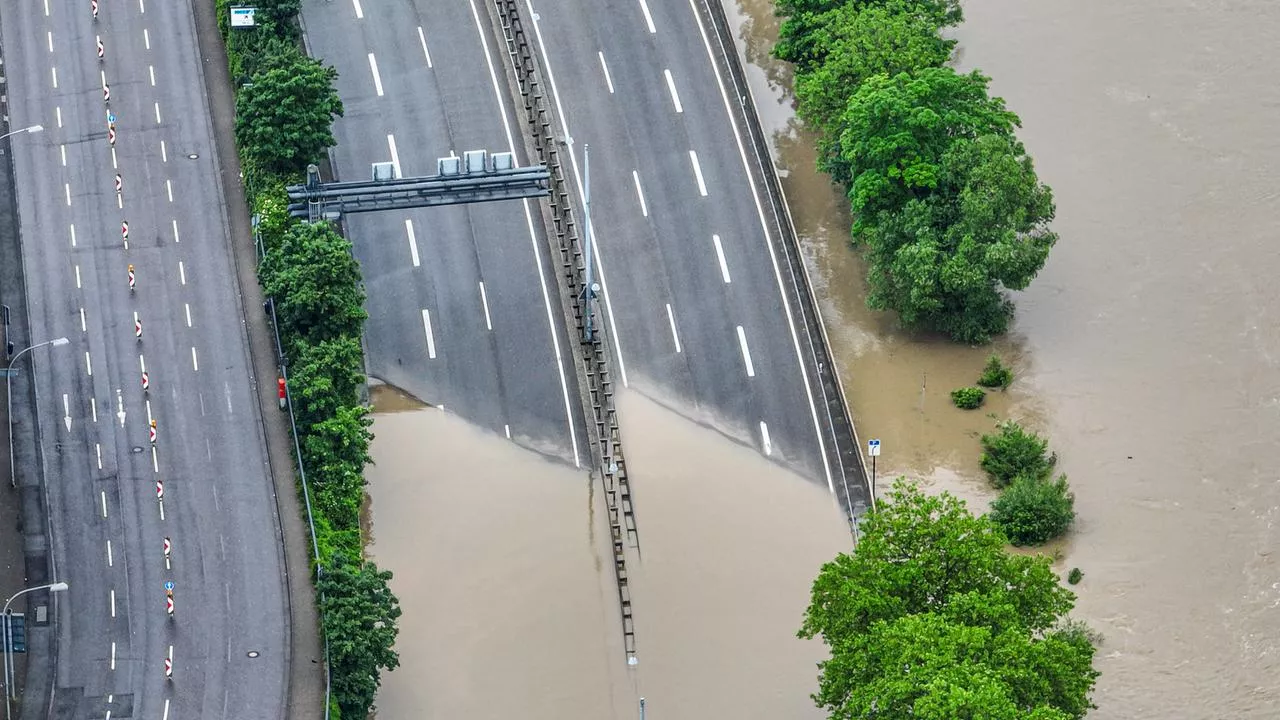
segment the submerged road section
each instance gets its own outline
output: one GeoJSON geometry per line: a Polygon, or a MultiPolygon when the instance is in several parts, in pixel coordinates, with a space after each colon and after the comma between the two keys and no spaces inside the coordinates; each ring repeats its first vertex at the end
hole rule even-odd
{"type": "Polygon", "coordinates": [[[49,718],[283,718],[290,634],[280,531],[252,375],[191,8],[186,5],[136,0],[97,3],[39,0],[4,6],[3,41],[10,117],[20,124],[41,123],[44,131],[13,145],[31,336],[15,339],[20,346],[65,337],[68,342],[33,350],[12,379],[16,390],[36,386],[36,422],[23,424],[17,437],[19,483],[46,486],[55,578],[70,585],[56,601],[56,676],[23,701],[32,714],[51,701],[49,718]],[[44,476],[31,446],[38,441],[44,476]]]}

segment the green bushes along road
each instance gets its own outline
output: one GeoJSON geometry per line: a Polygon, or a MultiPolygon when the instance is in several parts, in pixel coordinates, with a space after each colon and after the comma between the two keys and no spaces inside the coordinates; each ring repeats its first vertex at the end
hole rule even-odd
{"type": "Polygon", "coordinates": [[[332,121],[343,112],[334,84],[336,70],[308,57],[298,49],[297,0],[259,0],[255,28],[231,31],[227,24],[227,0],[218,0],[218,20],[227,46],[231,76],[236,82],[236,133],[247,195],[257,217],[264,258],[259,268],[260,285],[273,302],[284,351],[289,361],[289,384],[303,466],[309,488],[319,556],[316,577],[322,627],[329,648],[332,717],[363,720],[371,710],[381,671],[394,669],[400,663],[394,650],[400,606],[388,586],[391,575],[364,559],[360,512],[364,496],[364,467],[369,464],[370,420],[358,394],[365,381],[360,340],[366,316],[360,270],[349,243],[328,223],[306,224],[288,218],[285,185],[299,182],[307,164],[322,161],[326,148],[333,144],[332,121]]]}
{"type": "Polygon", "coordinates": [[[776,0],[777,15],[784,17],[774,55],[794,65],[799,116],[819,134],[819,166],[846,188],[854,217],[853,240],[866,249],[871,308],[896,311],[904,327],[939,331],[963,343],[983,343],[1007,329],[1013,310],[1005,290],[1024,290],[1043,266],[1057,236],[1047,228],[1055,213],[1051,191],[1037,179],[1031,160],[1013,133],[1020,121],[1001,99],[988,95],[988,78],[976,71],[962,74],[947,66],[956,41],[942,38],[940,32],[963,18],[958,0],[776,0]]]}

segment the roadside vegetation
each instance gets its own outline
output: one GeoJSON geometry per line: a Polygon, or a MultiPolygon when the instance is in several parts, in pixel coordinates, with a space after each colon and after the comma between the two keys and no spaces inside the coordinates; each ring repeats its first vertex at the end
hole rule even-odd
{"type": "Polygon", "coordinates": [[[300,0],[259,0],[254,29],[232,31],[228,26],[228,0],[216,0],[219,23],[227,47],[231,76],[236,82],[236,134],[248,200],[257,218],[262,254],[258,277],[265,293],[272,298],[289,373],[289,387],[312,510],[319,556],[314,567],[322,629],[328,645],[332,691],[330,717],[363,720],[371,711],[381,672],[400,665],[394,646],[400,607],[388,584],[392,576],[365,558],[360,516],[364,495],[364,467],[370,463],[371,421],[359,395],[365,381],[360,340],[366,316],[360,270],[349,243],[330,223],[307,224],[288,217],[285,185],[300,183],[308,163],[319,163],[334,141],[331,122],[343,112],[335,87],[336,70],[308,57],[300,49],[296,21],[300,0]]]}
{"type": "Polygon", "coordinates": [[[1055,211],[1051,190],[1037,179],[1031,159],[1014,134],[1021,120],[988,92],[989,78],[976,71],[962,74],[948,66],[956,42],[940,34],[963,19],[959,0],[776,0],[776,13],[784,19],[774,55],[794,65],[798,114],[819,136],[819,166],[846,189],[854,218],[852,240],[866,251],[870,308],[895,311],[904,327],[941,332],[962,343],[984,343],[1007,330],[1014,309],[1006,290],[1024,290],[1042,267],[1057,237],[1048,227],[1055,211]]]}
{"type": "Polygon", "coordinates": [[[1068,619],[1076,599],[1050,568],[1050,558],[1009,553],[1004,532],[987,517],[974,517],[961,501],[947,493],[930,497],[899,478],[883,502],[863,519],[857,548],[824,565],[812,589],[811,600],[799,635],[803,638],[821,637],[831,656],[820,664],[819,688],[813,699],[835,720],[880,718],[1019,720],[1069,720],[1083,718],[1093,706],[1089,699],[1098,675],[1092,666],[1097,638],[1084,624],[1068,619]]]}

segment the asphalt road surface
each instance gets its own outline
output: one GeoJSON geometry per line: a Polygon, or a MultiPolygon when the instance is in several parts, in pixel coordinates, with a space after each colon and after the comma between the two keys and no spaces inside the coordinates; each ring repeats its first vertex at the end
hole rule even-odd
{"type": "Polygon", "coordinates": [[[604,3],[579,1],[526,3],[526,25],[534,27],[565,134],[573,138],[573,178],[582,185],[584,143],[590,146],[591,215],[603,271],[607,319],[615,337],[625,383],[823,483],[832,482],[812,386],[812,368],[797,339],[799,323],[783,296],[790,278],[762,208],[764,190],[748,172],[749,155],[729,108],[737,100],[717,76],[708,29],[689,0],[613,0],[604,3]]]}
{"type": "Polygon", "coordinates": [[[67,336],[69,345],[34,349],[57,577],[71,586],[61,597],[55,706],[57,717],[212,718],[281,718],[284,714],[288,637],[281,543],[257,405],[251,393],[247,345],[232,263],[192,18],[186,4],[135,0],[102,0],[96,22],[88,0],[38,0],[5,5],[3,26],[10,113],[14,127],[41,122],[43,133],[12,137],[34,342],[67,336]],[[167,615],[164,585],[174,582],[174,616],[167,615]],[[114,147],[108,142],[108,108],[116,115],[114,147]],[[136,290],[129,288],[129,264],[133,264],[136,290]]]}
{"type": "MultiPolygon", "coordinates": [[[[578,395],[536,202],[507,202],[349,215],[345,222],[362,267],[368,294],[367,350],[369,374],[532,449],[578,465],[586,452],[578,395]]],[[[521,130],[512,114],[497,46],[477,23],[484,6],[467,2],[427,3],[398,0],[362,3],[306,1],[302,10],[311,54],[336,67],[346,115],[336,123],[333,155],[340,180],[369,179],[373,162],[394,162],[403,177],[435,175],[437,158],[474,149],[511,152],[521,130]]]]}

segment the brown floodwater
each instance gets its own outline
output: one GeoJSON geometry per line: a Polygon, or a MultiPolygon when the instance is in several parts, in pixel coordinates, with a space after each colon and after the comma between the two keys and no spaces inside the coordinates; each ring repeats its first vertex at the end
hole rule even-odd
{"type": "Polygon", "coordinates": [[[1036,283],[1019,297],[1015,331],[993,348],[1012,361],[1019,380],[978,414],[949,408],[948,390],[971,382],[989,349],[964,348],[896,332],[891,317],[864,309],[863,268],[846,244],[848,219],[841,196],[814,168],[812,141],[792,118],[788,68],[767,56],[777,27],[769,0],[725,2],[736,17],[752,84],[803,240],[861,435],[883,439],[882,474],[903,473],[984,504],[991,497],[976,466],[979,436],[998,417],[1013,416],[1049,434],[1076,491],[1079,523],[1060,551],[1062,568],[1084,569],[1077,612],[1103,633],[1094,718],[1280,718],[1280,478],[1274,461],[1280,434],[1280,258],[1273,245],[1280,231],[1280,89],[1273,77],[1280,58],[1280,4],[1263,0],[1075,0],[970,0],[959,31],[959,66],[982,69],[1025,123],[1020,135],[1057,198],[1059,243],[1036,283]]]}
{"type": "Polygon", "coordinates": [[[400,669],[384,676],[377,702],[380,719],[487,718],[636,718],[640,696],[646,698],[648,719],[701,720],[711,717],[818,720],[824,715],[809,701],[823,647],[795,637],[817,568],[851,543],[834,499],[825,490],[764,460],[755,450],[734,443],[633,393],[620,398],[641,550],[629,552],[639,665],[628,667],[623,655],[603,498],[587,474],[541,458],[438,409],[417,407],[387,388],[374,392],[375,418],[374,464],[368,472],[372,511],[372,557],[396,574],[391,585],[401,600],[400,669]]]}

